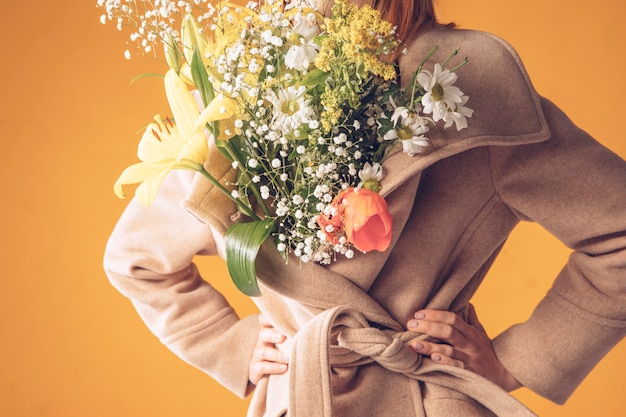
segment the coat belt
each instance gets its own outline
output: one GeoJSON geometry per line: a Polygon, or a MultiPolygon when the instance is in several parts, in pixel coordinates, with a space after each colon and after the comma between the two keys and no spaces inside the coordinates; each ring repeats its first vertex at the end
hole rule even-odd
{"type": "MultiPolygon", "coordinates": [[[[470,371],[455,367],[438,364],[410,349],[406,342],[416,337],[414,332],[396,332],[372,327],[363,314],[347,307],[340,306],[325,311],[314,318],[302,328],[294,339],[290,363],[290,377],[289,416],[308,417],[312,416],[333,417],[332,392],[330,370],[332,366],[358,366],[374,362],[391,371],[403,374],[409,378],[455,390],[473,399],[500,417],[537,417],[534,413],[500,387],[488,380],[470,371]]],[[[418,415],[426,416],[423,409],[417,411],[418,415]]]]}

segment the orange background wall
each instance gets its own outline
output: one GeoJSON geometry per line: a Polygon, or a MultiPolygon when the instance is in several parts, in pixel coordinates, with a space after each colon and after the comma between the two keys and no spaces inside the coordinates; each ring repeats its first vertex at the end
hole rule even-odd
{"type": "MultiPolygon", "coordinates": [[[[243,416],[246,405],[201,373],[175,358],[147,331],[130,306],[108,283],[101,269],[102,252],[109,233],[126,203],[113,196],[112,185],[122,168],[135,161],[134,153],[139,137],[136,133],[156,112],[168,113],[159,80],[149,78],[130,86],[129,81],[137,74],[165,69],[150,59],[125,60],[122,55],[126,37],[109,26],[101,27],[94,0],[68,0],[51,2],[6,2],[0,15],[0,176],[2,195],[0,309],[0,416],[14,417],[37,416],[153,416],[243,416]]],[[[623,20],[626,8],[622,0],[598,0],[594,3],[559,0],[440,0],[441,15],[463,27],[483,29],[501,35],[518,49],[539,92],[557,102],[578,124],[625,158],[624,120],[626,29],[623,20]]],[[[525,319],[565,260],[568,252],[538,227],[524,224],[512,237],[475,301],[479,314],[493,336],[513,322],[525,319]]],[[[593,372],[564,407],[555,406],[524,390],[516,394],[543,416],[614,416],[626,414],[626,397],[622,390],[626,365],[626,342],[622,342],[593,372]]],[[[229,294],[242,315],[254,311],[249,301],[235,293],[219,260],[201,260],[206,275],[218,275],[217,286],[229,294]]]]}

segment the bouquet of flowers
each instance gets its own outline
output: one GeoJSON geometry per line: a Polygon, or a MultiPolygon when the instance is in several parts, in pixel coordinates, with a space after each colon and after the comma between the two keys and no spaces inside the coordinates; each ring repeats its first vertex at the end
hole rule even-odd
{"type": "Polygon", "coordinates": [[[312,7],[290,4],[283,0],[267,0],[242,6],[224,1],[198,0],[98,0],[98,5],[106,10],[101,22],[114,21],[121,31],[128,23],[135,28],[130,37],[144,54],[162,50],[169,67],[164,77],[165,89],[174,120],[157,115],[143,135],[137,152],[141,162],[127,168],[115,184],[115,192],[123,198],[122,184],[140,183],[135,195],[143,204],[151,204],[162,181],[171,168],[198,171],[229,197],[248,220],[232,225],[226,235],[226,259],[231,276],[240,290],[249,295],[258,295],[254,263],[259,246],[269,237],[286,260],[291,253],[302,262],[332,263],[338,256],[353,257],[355,251],[387,250],[392,237],[392,218],[383,197],[378,194],[384,174],[384,159],[396,148],[414,157],[429,143],[426,135],[433,122],[464,129],[473,111],[465,105],[468,99],[455,85],[457,71],[467,60],[447,69],[456,51],[444,63],[436,63],[431,71],[423,68],[437,48],[425,57],[405,90],[398,85],[397,67],[387,57],[401,45],[393,26],[368,6],[358,7],[345,0],[336,0],[330,17],[325,17],[312,7]],[[234,183],[220,183],[204,168],[209,156],[208,141],[213,141],[238,174],[234,183]]]}

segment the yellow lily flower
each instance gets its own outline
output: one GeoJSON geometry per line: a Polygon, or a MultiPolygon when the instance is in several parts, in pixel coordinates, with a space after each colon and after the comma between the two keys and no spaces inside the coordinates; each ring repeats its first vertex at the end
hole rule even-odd
{"type": "Polygon", "coordinates": [[[203,131],[207,123],[233,117],[236,107],[234,100],[219,95],[200,113],[192,95],[183,81],[172,69],[166,73],[164,82],[167,97],[175,123],[168,119],[164,120],[158,115],[155,116],[155,122],[150,124],[143,135],[138,147],[138,157],[142,161],[125,169],[114,185],[114,192],[121,198],[126,197],[121,187],[126,184],[141,183],[134,192],[141,204],[148,205],[154,201],[158,188],[171,169],[203,170],[203,164],[209,157],[208,143],[203,131]]]}
{"type": "Polygon", "coordinates": [[[206,34],[200,30],[200,26],[194,16],[190,14],[184,16],[181,26],[181,46],[184,59],[179,68],[173,67],[171,64],[170,67],[178,71],[180,75],[186,83],[193,86],[194,85],[190,66],[195,49],[198,49],[205,65],[208,65],[207,54],[207,49],[209,40],[206,34]]]}
{"type": "Polygon", "coordinates": [[[194,16],[190,14],[184,16],[181,27],[181,40],[184,56],[188,63],[191,62],[194,51],[197,47],[202,53],[206,50],[208,42],[208,37],[204,32],[200,30],[200,26],[194,16]]]}
{"type": "MultiPolygon", "coordinates": [[[[219,56],[223,54],[226,48],[236,42],[240,37],[242,30],[250,24],[244,18],[251,16],[257,16],[254,12],[237,4],[229,2],[220,2],[220,8],[230,10],[226,15],[221,16],[220,27],[213,32],[205,33],[194,16],[190,14],[184,16],[181,26],[181,43],[183,53],[186,61],[180,67],[179,72],[188,84],[193,85],[190,66],[195,48],[198,49],[205,65],[212,69],[212,74],[218,81],[222,76],[212,67],[211,57],[219,56]]],[[[219,80],[214,87],[219,89],[219,80]]]]}

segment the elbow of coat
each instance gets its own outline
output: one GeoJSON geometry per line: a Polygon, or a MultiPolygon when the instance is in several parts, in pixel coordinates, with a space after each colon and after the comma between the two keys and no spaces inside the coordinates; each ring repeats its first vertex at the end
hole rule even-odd
{"type": "Polygon", "coordinates": [[[128,279],[131,275],[131,272],[134,268],[128,255],[116,245],[114,241],[110,239],[105,247],[102,262],[102,266],[105,274],[111,285],[118,291],[124,295],[127,296],[124,283],[128,281],[128,279]]]}

